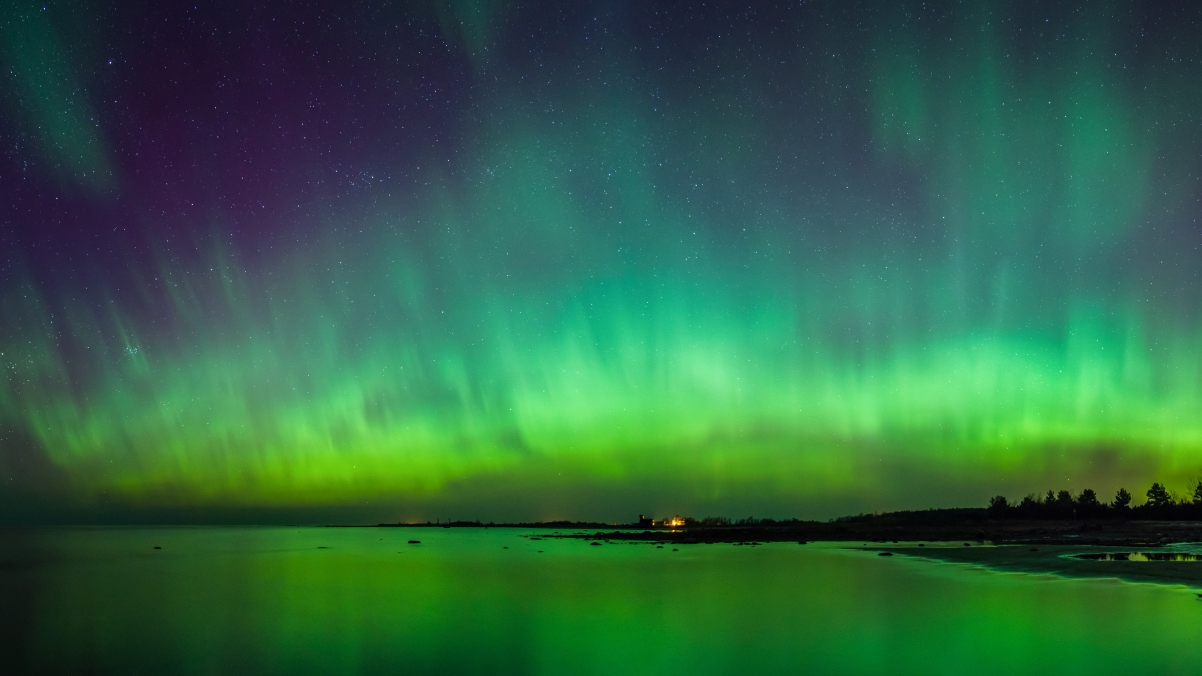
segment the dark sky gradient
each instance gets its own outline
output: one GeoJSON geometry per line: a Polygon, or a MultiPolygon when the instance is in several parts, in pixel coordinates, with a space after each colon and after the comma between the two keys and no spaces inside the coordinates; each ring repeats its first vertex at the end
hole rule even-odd
{"type": "Polygon", "coordinates": [[[853,511],[981,503],[990,495],[1092,486],[1105,495],[1160,479],[1179,491],[1202,473],[1202,106],[1202,9],[1195,3],[1041,2],[519,3],[457,0],[402,3],[5,3],[0,34],[0,193],[0,501],[7,521],[204,520],[625,519],[638,512],[823,517],[853,511]]]}

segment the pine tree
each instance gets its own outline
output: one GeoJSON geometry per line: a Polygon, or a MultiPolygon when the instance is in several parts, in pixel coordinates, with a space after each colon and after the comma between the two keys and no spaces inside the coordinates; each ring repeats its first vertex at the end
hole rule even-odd
{"type": "Polygon", "coordinates": [[[988,510],[998,516],[1005,514],[1010,507],[1007,498],[1001,495],[997,495],[990,499],[988,510]]]}
{"type": "Polygon", "coordinates": [[[1148,504],[1154,507],[1164,507],[1172,504],[1172,498],[1170,497],[1166,488],[1158,482],[1155,482],[1149,489],[1146,494],[1148,500],[1148,504]]]}
{"type": "Polygon", "coordinates": [[[1113,505],[1116,509],[1123,510],[1127,509],[1129,507],[1132,497],[1130,493],[1124,488],[1119,488],[1114,499],[1113,505]]]}

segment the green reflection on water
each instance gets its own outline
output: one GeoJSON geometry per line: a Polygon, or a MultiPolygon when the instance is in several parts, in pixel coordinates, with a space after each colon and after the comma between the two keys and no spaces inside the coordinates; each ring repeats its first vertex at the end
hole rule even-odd
{"type": "Polygon", "coordinates": [[[840,545],[682,546],[679,552],[647,545],[611,544],[595,548],[582,541],[529,541],[513,530],[196,528],[64,530],[4,533],[0,555],[0,666],[10,671],[229,673],[527,673],[542,674],[689,673],[883,673],[902,674],[1135,672],[1156,669],[1183,674],[1202,657],[1198,623],[1202,605],[1180,588],[1014,575],[842,549],[840,545]]]}
{"type": "Polygon", "coordinates": [[[1167,551],[1169,552],[1126,552],[1104,553],[1089,553],[1073,555],[1073,558],[1085,560],[1110,561],[1155,562],[1198,562],[1202,557],[1196,554],[1167,551]]]}

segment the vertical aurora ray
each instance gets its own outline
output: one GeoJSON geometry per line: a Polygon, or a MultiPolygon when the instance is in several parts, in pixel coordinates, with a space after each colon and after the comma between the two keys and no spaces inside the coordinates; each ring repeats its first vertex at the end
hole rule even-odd
{"type": "MultiPolygon", "coordinates": [[[[174,217],[139,190],[126,136],[120,185],[148,205],[86,208],[103,222],[144,223],[111,257],[76,271],[37,247],[36,212],[9,221],[0,333],[0,423],[61,473],[72,499],[151,505],[291,506],[460,499],[465,486],[489,486],[483,510],[521,501],[524,517],[609,515],[627,505],[567,502],[548,486],[626,486],[613,494],[654,503],[660,490],[697,509],[838,504],[863,509],[924,506],[982,492],[1040,489],[1043,481],[1116,483],[1193,477],[1202,465],[1202,290],[1197,281],[1198,165],[1196,44],[1169,41],[1171,58],[1150,50],[1141,32],[1185,30],[1154,16],[1133,27],[1128,5],[1048,17],[1022,4],[794,8],[775,14],[657,14],[658,9],[606,7],[590,14],[456,2],[454,12],[415,11],[397,31],[450,36],[443,59],[463,65],[445,98],[456,114],[446,140],[419,149],[398,110],[355,133],[406,149],[384,157],[364,146],[361,166],[308,164],[339,188],[249,187],[234,197],[257,208],[235,218],[171,195],[174,217]],[[474,17],[454,34],[455,11],[474,17]],[[940,495],[941,481],[964,484],[940,495]]],[[[380,82],[401,66],[382,64],[367,81],[380,82]]]]}

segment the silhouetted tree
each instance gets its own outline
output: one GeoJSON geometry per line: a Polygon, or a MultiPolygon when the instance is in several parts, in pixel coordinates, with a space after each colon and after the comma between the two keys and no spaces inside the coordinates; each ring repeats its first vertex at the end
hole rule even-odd
{"type": "Polygon", "coordinates": [[[1166,507],[1172,505],[1173,501],[1165,487],[1158,482],[1155,482],[1146,493],[1148,504],[1154,507],[1166,507]]]}
{"type": "Polygon", "coordinates": [[[1076,498],[1075,502],[1078,515],[1085,518],[1094,518],[1102,515],[1105,510],[1105,506],[1097,499],[1096,492],[1088,488],[1084,488],[1076,498]]]}
{"type": "Polygon", "coordinates": [[[1067,490],[1059,490],[1056,496],[1056,501],[1059,506],[1064,507],[1072,506],[1073,500],[1071,493],[1067,490]]]}
{"type": "Polygon", "coordinates": [[[1046,494],[1043,503],[1047,506],[1053,506],[1055,502],[1055,494],[1053,490],[1049,489],[1046,494]]]}
{"type": "Polygon", "coordinates": [[[1202,506],[1202,480],[1199,480],[1193,491],[1193,501],[1194,505],[1202,506]]]}
{"type": "Polygon", "coordinates": [[[1001,495],[997,495],[990,499],[989,504],[989,512],[996,517],[1004,516],[1010,507],[1007,498],[1001,495]]]}
{"type": "Polygon", "coordinates": [[[1113,504],[1114,508],[1120,510],[1124,510],[1128,509],[1132,498],[1131,494],[1124,488],[1120,488],[1117,492],[1113,504]]]}
{"type": "Polygon", "coordinates": [[[1024,497],[1020,503],[1012,506],[1012,511],[1022,518],[1038,518],[1042,508],[1037,495],[1033,494],[1029,494],[1024,497]]]}

